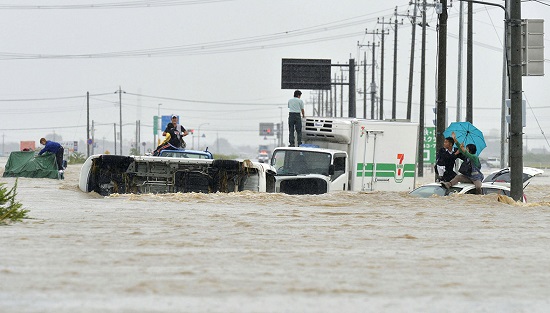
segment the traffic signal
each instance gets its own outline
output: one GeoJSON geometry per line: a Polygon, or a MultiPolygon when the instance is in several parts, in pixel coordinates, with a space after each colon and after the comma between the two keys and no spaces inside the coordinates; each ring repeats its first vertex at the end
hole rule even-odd
{"type": "Polygon", "coordinates": [[[260,123],[260,130],[259,135],[262,136],[274,136],[274,123],[260,123]]]}

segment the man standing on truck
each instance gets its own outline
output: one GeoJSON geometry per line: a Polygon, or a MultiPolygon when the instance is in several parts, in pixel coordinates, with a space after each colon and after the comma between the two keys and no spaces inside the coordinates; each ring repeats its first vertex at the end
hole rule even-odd
{"type": "Polygon", "coordinates": [[[294,132],[296,131],[298,146],[302,145],[302,118],[305,118],[304,106],[304,102],[300,99],[302,94],[300,90],[296,90],[294,93],[294,97],[288,101],[289,115],[288,121],[289,129],[289,143],[291,147],[295,146],[295,137],[294,132]]]}

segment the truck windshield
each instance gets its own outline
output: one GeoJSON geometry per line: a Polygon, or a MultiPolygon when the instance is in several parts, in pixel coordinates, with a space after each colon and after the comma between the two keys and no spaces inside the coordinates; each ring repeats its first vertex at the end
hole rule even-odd
{"type": "Polygon", "coordinates": [[[272,160],[272,164],[277,170],[277,175],[287,175],[310,174],[314,174],[329,175],[329,167],[331,163],[331,154],[322,152],[287,150],[279,150],[274,153],[272,160]]]}

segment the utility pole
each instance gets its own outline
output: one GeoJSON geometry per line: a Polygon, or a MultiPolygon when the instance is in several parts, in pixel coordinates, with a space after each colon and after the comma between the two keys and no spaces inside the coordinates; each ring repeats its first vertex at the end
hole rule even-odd
{"type": "MultiPolygon", "coordinates": [[[[337,109],[337,86],[338,85],[334,84],[334,107],[335,117],[337,117],[338,110],[337,109]]],[[[334,83],[336,83],[338,82],[337,73],[334,73],[334,83]]]]}
{"type": "Polygon", "coordinates": [[[426,43],[426,0],[423,0],[422,7],[422,15],[421,56],[421,64],[420,91],[420,98],[419,121],[419,132],[417,154],[418,169],[417,167],[418,177],[423,177],[424,163],[424,146],[425,124],[425,75],[426,43]]]}
{"type": "MultiPolygon", "coordinates": [[[[375,36],[378,35],[383,35],[383,32],[379,32],[378,28],[376,31],[371,31],[370,33],[367,29],[365,32],[367,34],[372,34],[373,36],[372,49],[371,75],[372,73],[371,80],[370,92],[371,96],[371,119],[374,119],[375,113],[374,115],[375,110],[376,96],[376,86],[375,77],[376,61],[375,57],[376,55],[375,50],[376,46],[375,41],[375,36]]],[[[380,46],[380,42],[378,45],[380,46]]]]}
{"type": "Polygon", "coordinates": [[[333,90],[331,87],[329,91],[328,90],[327,105],[327,109],[330,111],[331,115],[329,116],[334,117],[335,117],[335,111],[334,113],[332,102],[333,98],[332,96],[333,90]]]}
{"type": "MultiPolygon", "coordinates": [[[[119,136],[120,144],[119,142],[120,148],[120,153],[122,156],[122,100],[121,102],[122,93],[125,93],[125,91],[122,91],[120,86],[119,85],[119,90],[114,92],[119,94],[119,130],[120,132],[119,136]]],[[[116,135],[116,130],[115,132],[115,137],[116,135]]]]}
{"type": "Polygon", "coordinates": [[[467,33],[467,67],[466,90],[466,121],[467,121],[473,124],[473,60],[473,3],[468,0],[468,13],[467,18],[468,22],[467,33]]]}
{"type": "Polygon", "coordinates": [[[463,65],[462,67],[463,61],[463,8],[464,6],[462,1],[460,1],[459,8],[459,20],[458,51],[458,55],[457,78],[457,103],[456,120],[457,122],[462,120],[462,90],[462,71],[463,65]]]}
{"type": "Polygon", "coordinates": [[[340,95],[340,116],[343,117],[343,87],[344,77],[342,69],[341,70],[341,75],[340,79],[341,83],[340,88],[341,86],[340,95]]]}
{"type": "Polygon", "coordinates": [[[381,58],[380,81],[379,104],[379,119],[382,120],[384,119],[383,105],[384,99],[384,57],[385,51],[384,47],[385,39],[385,35],[389,35],[389,29],[386,34],[384,27],[385,24],[391,24],[391,22],[389,23],[384,22],[384,18],[382,16],[382,21],[381,23],[378,19],[377,23],[382,25],[381,36],[381,58]]]}
{"type": "Polygon", "coordinates": [[[94,153],[95,139],[95,135],[94,120],[92,120],[91,137],[92,140],[91,151],[92,156],[94,153]]]}
{"type": "Polygon", "coordinates": [[[511,173],[511,197],[516,201],[521,200],[523,193],[523,182],[522,178],[523,172],[523,145],[522,138],[523,134],[522,115],[522,74],[521,45],[522,31],[521,26],[522,22],[521,17],[521,0],[509,0],[510,23],[511,45],[510,78],[511,119],[510,128],[510,142],[509,149],[511,173]]]}
{"type": "Polygon", "coordinates": [[[321,100],[321,96],[319,91],[317,91],[317,114],[318,116],[322,116],[322,109],[321,100]]]}
{"type": "Polygon", "coordinates": [[[363,89],[363,118],[366,119],[367,117],[367,112],[366,114],[367,108],[367,91],[366,93],[367,85],[367,59],[366,51],[364,51],[363,71],[363,84],[364,82],[363,89]]]}
{"type": "Polygon", "coordinates": [[[502,79],[501,114],[500,155],[500,168],[505,168],[509,164],[506,153],[506,148],[508,129],[506,118],[507,112],[508,114],[507,107],[505,102],[509,95],[508,65],[508,46],[510,42],[510,34],[508,30],[509,26],[508,9],[508,5],[506,0],[506,8],[504,9],[507,17],[505,20],[504,34],[505,42],[505,49],[503,49],[503,58],[502,79]]]}
{"type": "Polygon", "coordinates": [[[412,24],[410,60],[409,77],[408,93],[407,110],[407,120],[411,121],[412,101],[414,70],[414,60],[415,50],[416,30],[417,8],[417,0],[414,0],[412,3],[414,7],[413,12],[411,23],[412,24]]]}
{"type": "Polygon", "coordinates": [[[89,98],[89,92],[87,92],[87,132],[86,139],[87,153],[87,157],[91,156],[90,155],[90,142],[89,144],[90,136],[90,117],[89,98]]]}
{"type": "MultiPolygon", "coordinates": [[[[397,87],[397,51],[398,29],[398,25],[399,25],[397,17],[399,16],[397,12],[397,7],[396,5],[394,13],[395,17],[394,22],[394,54],[393,81],[392,104],[392,119],[396,121],[396,107],[397,87]]],[[[403,23],[403,21],[401,21],[401,26],[403,23]]]]}
{"type": "Polygon", "coordinates": [[[348,117],[356,117],[356,95],[355,74],[355,60],[353,59],[349,59],[349,94],[348,113],[348,117]]]}
{"type": "MultiPolygon", "coordinates": [[[[371,119],[374,119],[375,94],[376,88],[375,81],[374,83],[375,77],[375,49],[376,45],[374,41],[375,35],[379,34],[378,30],[371,32],[365,29],[365,34],[373,34],[373,40],[372,45],[370,42],[365,45],[360,45],[358,42],[358,47],[367,47],[372,46],[372,60],[371,64],[372,74],[372,81],[370,86],[371,90],[370,89],[371,105],[371,119]]],[[[367,102],[366,98],[367,92],[366,93],[367,87],[367,71],[366,50],[364,53],[364,93],[363,118],[366,119],[367,117],[367,102]]]]}
{"type": "MultiPolygon", "coordinates": [[[[136,152],[140,151],[139,144],[139,120],[136,120],[135,129],[135,146],[136,152]]],[[[135,154],[138,155],[139,155],[139,153],[135,154]]]]}
{"type": "Polygon", "coordinates": [[[117,140],[116,127],[116,123],[114,123],[114,155],[117,155],[117,140]]]}
{"type": "Polygon", "coordinates": [[[321,116],[327,116],[326,108],[325,103],[325,94],[323,90],[319,90],[320,98],[321,104],[320,102],[321,108],[321,116]]]}
{"type": "Polygon", "coordinates": [[[375,49],[376,45],[373,38],[372,48],[372,52],[371,73],[372,74],[371,81],[370,91],[371,95],[371,119],[375,119],[375,110],[376,90],[375,73],[376,65],[375,58],[376,54],[375,53],[375,49]]]}
{"type": "Polygon", "coordinates": [[[437,105],[436,138],[436,151],[442,147],[443,147],[443,133],[446,127],[445,123],[446,119],[446,65],[447,43],[447,22],[448,18],[447,7],[447,0],[441,0],[441,12],[439,12],[439,28],[438,37],[439,41],[438,54],[437,87],[437,105]]]}

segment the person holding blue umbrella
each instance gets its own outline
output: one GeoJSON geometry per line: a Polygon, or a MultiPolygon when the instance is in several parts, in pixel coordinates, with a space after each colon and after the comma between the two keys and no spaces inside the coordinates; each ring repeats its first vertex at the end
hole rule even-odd
{"type": "Polygon", "coordinates": [[[447,137],[451,136],[451,133],[454,132],[458,140],[466,146],[469,144],[474,144],[476,147],[476,151],[475,153],[478,157],[481,152],[486,146],[485,140],[482,131],[477,128],[469,122],[465,121],[463,122],[452,122],[449,126],[443,133],[444,136],[447,137]]]}
{"type": "Polygon", "coordinates": [[[454,131],[450,135],[458,146],[461,152],[465,157],[465,159],[459,170],[459,174],[453,178],[450,182],[444,182],[440,184],[447,189],[455,185],[459,182],[468,183],[473,183],[476,188],[476,194],[482,194],[481,188],[484,177],[480,169],[482,167],[477,154],[477,148],[475,144],[471,143],[464,146],[464,142],[459,142],[454,131]]]}

